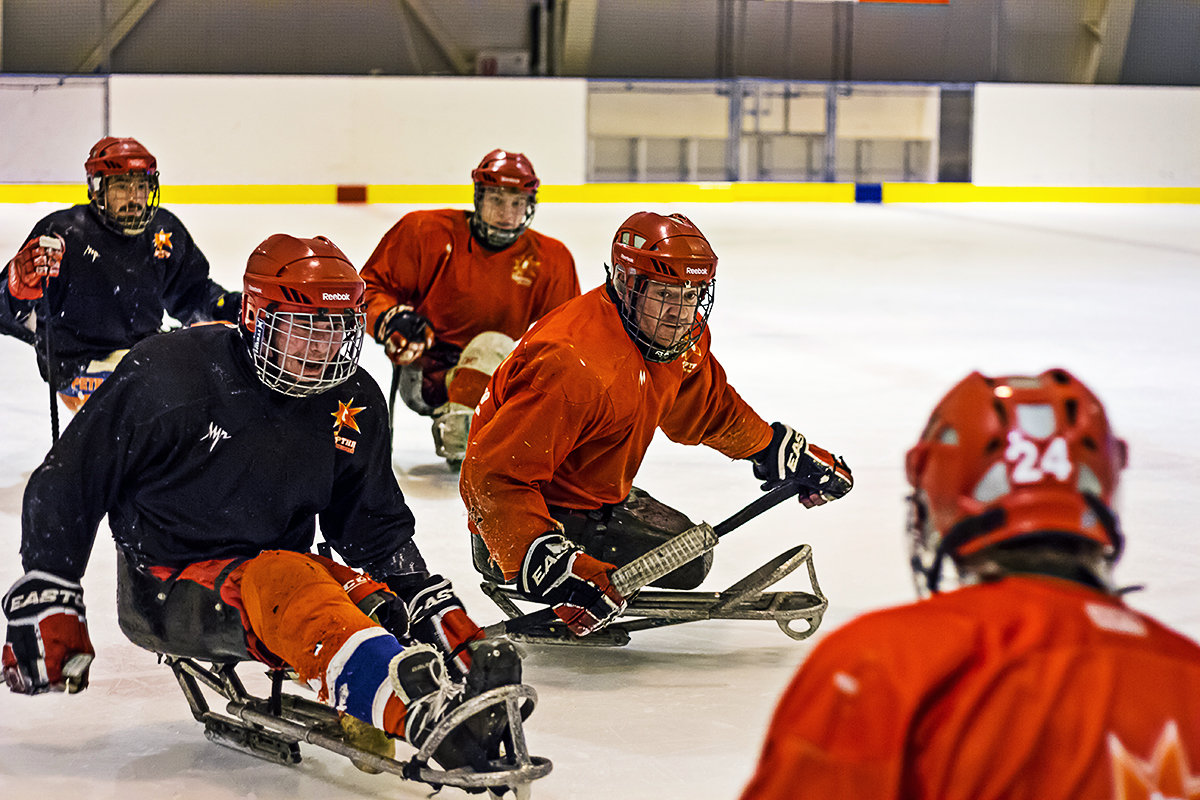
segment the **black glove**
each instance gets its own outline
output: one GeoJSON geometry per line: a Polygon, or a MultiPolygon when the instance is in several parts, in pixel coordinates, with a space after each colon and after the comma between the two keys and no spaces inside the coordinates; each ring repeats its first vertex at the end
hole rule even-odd
{"type": "Polygon", "coordinates": [[[770,444],[751,458],[755,477],[764,481],[761,487],[765,492],[787,480],[796,480],[803,488],[799,497],[801,503],[809,508],[845,496],[853,486],[851,471],[844,460],[817,446],[809,444],[803,435],[783,423],[775,422],[771,425],[773,433],[770,444]]]}
{"type": "MultiPolygon", "coordinates": [[[[391,592],[380,590],[376,590],[357,600],[356,604],[363,613],[370,617],[398,639],[402,641],[406,640],[410,631],[410,627],[407,606],[404,601],[391,592]]],[[[351,600],[356,599],[351,593],[351,600]]]]}
{"type": "Polygon", "coordinates": [[[457,670],[455,677],[461,677],[469,671],[470,661],[464,650],[467,643],[483,637],[483,631],[468,615],[448,580],[437,574],[414,573],[407,575],[391,576],[385,579],[389,587],[406,605],[410,637],[419,642],[433,645],[439,649],[452,673],[457,670]]]}
{"type": "Polygon", "coordinates": [[[82,588],[80,584],[43,571],[32,571],[17,580],[3,598],[3,609],[8,620],[7,639],[3,647],[2,666],[4,680],[13,692],[29,694],[66,690],[73,693],[83,690],[88,685],[88,672],[95,653],[87,631],[82,588]]]}
{"type": "Polygon", "coordinates": [[[413,363],[429,347],[433,345],[434,333],[429,321],[408,306],[396,305],[380,315],[376,322],[375,339],[383,344],[388,357],[397,367],[413,363]]]}
{"type": "Polygon", "coordinates": [[[578,636],[584,636],[603,627],[625,609],[627,601],[612,585],[610,578],[614,565],[594,559],[558,532],[552,531],[536,539],[527,551],[517,578],[519,590],[529,597],[552,605],[556,615],[578,636]]]}
{"type": "Polygon", "coordinates": [[[242,292],[226,292],[215,298],[210,311],[210,317],[214,321],[238,323],[240,319],[242,296],[242,292]]]}

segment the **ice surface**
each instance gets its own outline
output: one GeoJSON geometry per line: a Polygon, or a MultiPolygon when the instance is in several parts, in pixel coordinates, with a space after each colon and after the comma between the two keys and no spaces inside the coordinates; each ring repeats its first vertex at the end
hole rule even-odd
{"type": "MultiPolygon", "coordinates": [[[[1035,372],[1056,364],[1073,370],[1098,392],[1132,451],[1121,507],[1130,542],[1118,578],[1147,588],[1129,602],[1200,638],[1200,550],[1193,540],[1200,509],[1200,206],[713,204],[656,207],[686,213],[706,232],[721,260],[714,316],[715,352],[738,389],[765,418],[785,421],[850,461],[857,487],[844,501],[808,512],[789,502],[722,540],[707,588],[720,589],[796,542],[809,542],[831,607],[817,638],[858,613],[912,597],[901,535],[904,517],[902,459],[937,398],[967,371],[1035,372]]],[[[793,643],[768,622],[709,622],[638,634],[622,650],[529,648],[525,671],[541,702],[526,727],[532,751],[554,760],[554,773],[534,786],[534,798],[735,798],[751,771],[774,700],[815,641],[793,643]]],[[[264,800],[427,796],[426,787],[360,773],[336,756],[306,747],[303,764],[287,769],[208,743],[165,666],[123,639],[114,621],[114,550],[103,526],[85,583],[97,656],[90,689],[81,695],[21,697],[0,691],[0,783],[6,796],[135,800],[253,798],[264,800]]],[[[328,235],[360,266],[385,230],[410,206],[174,206],[226,286],[237,288],[248,252],[269,234],[328,235]]],[[[397,415],[394,468],[418,519],[418,540],[431,566],[452,578],[472,614],[484,625],[501,617],[477,589],[456,479],[433,454],[428,422],[402,410],[397,415]]],[[[24,483],[49,446],[48,399],[28,346],[0,335],[0,427],[0,589],[19,576],[20,505],[24,483]]],[[[711,451],[655,440],[637,484],[695,518],[716,523],[750,501],[759,491],[748,467],[711,451]]],[[[585,289],[601,282],[612,230],[637,206],[546,204],[539,206],[536,226],[573,249],[585,289]]],[[[15,252],[36,220],[56,207],[0,205],[0,258],[15,252]]],[[[368,343],[362,363],[386,387],[390,370],[380,348],[368,343]]],[[[797,573],[782,588],[804,588],[797,573]]]]}

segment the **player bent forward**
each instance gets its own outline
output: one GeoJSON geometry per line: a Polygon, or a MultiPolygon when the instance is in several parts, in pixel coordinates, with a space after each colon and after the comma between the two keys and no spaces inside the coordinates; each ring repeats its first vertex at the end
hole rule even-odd
{"type": "MultiPolygon", "coordinates": [[[[86,688],[92,655],[80,582],[102,517],[107,514],[131,591],[122,601],[138,606],[136,616],[121,623],[134,642],[164,652],[199,646],[220,656],[290,666],[351,721],[355,719],[420,747],[440,718],[467,699],[502,684],[520,683],[520,662],[509,644],[485,642],[445,579],[430,573],[413,539],[414,520],[391,470],[384,399],[377,385],[357,364],[363,336],[363,283],[343,253],[326,238],[301,239],[279,233],[265,240],[248,258],[241,325],[202,326],[151,338],[137,345],[88,402],[29,481],[24,500],[21,554],[26,573],[3,597],[8,626],[3,655],[3,675],[11,690],[29,694],[86,688]],[[357,571],[309,553],[318,517],[324,538],[357,571]]],[[[481,711],[446,737],[433,756],[446,769],[482,763],[505,731],[505,718],[481,711]]]]}
{"type": "MultiPolygon", "coordinates": [[[[684,216],[639,212],[619,226],[612,244],[612,264],[606,284],[560,306],[535,324],[496,371],[476,412],[461,473],[460,490],[468,511],[476,568],[495,582],[514,581],[524,596],[550,604],[573,632],[582,636],[603,626],[622,611],[627,600],[611,585],[611,572],[693,525],[687,517],[632,486],[635,475],[657,428],[678,443],[707,445],[734,459],[749,459],[765,490],[793,478],[812,488],[801,493],[801,502],[810,507],[845,495],[853,483],[846,464],[783,423],[768,424],[728,385],[723,368],[712,354],[707,320],[713,304],[717,258],[702,232],[684,216]]],[[[687,590],[701,584],[711,565],[710,552],[651,584],[687,590]]]]}
{"type": "Polygon", "coordinates": [[[1123,547],[1112,506],[1127,449],[1111,430],[1102,405],[1087,387],[1061,368],[1035,376],[986,377],[974,372],[953,388],[936,407],[905,463],[910,486],[912,566],[923,601],[863,616],[826,637],[809,656],[779,702],[757,769],[742,800],[849,797],[972,800],[1022,797],[1043,800],[1086,800],[1195,796],[1196,782],[1186,765],[1200,763],[1200,647],[1124,603],[1109,574],[1123,547]],[[943,587],[943,574],[952,564],[963,587],[943,587]]]}

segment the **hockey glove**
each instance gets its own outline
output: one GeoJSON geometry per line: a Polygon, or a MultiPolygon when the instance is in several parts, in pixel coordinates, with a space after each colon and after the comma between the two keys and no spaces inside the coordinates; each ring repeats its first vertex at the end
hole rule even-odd
{"type": "Polygon", "coordinates": [[[761,487],[765,492],[787,480],[795,480],[803,487],[799,497],[801,504],[809,508],[840,498],[849,492],[853,485],[852,473],[844,460],[817,446],[807,443],[805,437],[788,426],[778,422],[771,424],[773,435],[769,445],[751,458],[755,477],[764,481],[761,487]]]}
{"type": "Polygon", "coordinates": [[[552,605],[556,615],[578,636],[584,636],[601,628],[619,615],[626,608],[627,600],[611,585],[610,576],[615,566],[590,557],[558,532],[550,532],[536,539],[528,549],[517,578],[519,590],[529,597],[552,605]]]}
{"type": "Polygon", "coordinates": [[[87,632],[82,586],[78,583],[41,571],[31,571],[15,582],[3,599],[3,609],[8,620],[7,639],[3,647],[2,666],[4,680],[13,692],[29,694],[57,691],[79,692],[87,686],[89,669],[95,653],[87,632]]]}
{"type": "Polygon", "coordinates": [[[242,292],[226,292],[219,295],[214,301],[209,315],[213,321],[233,323],[238,323],[240,319],[242,300],[242,292]]]}
{"type": "Polygon", "coordinates": [[[30,301],[39,299],[43,294],[44,279],[58,277],[65,244],[61,236],[56,235],[44,236],[31,238],[8,264],[8,289],[11,296],[16,299],[30,301]]]}
{"type": "Polygon", "coordinates": [[[410,575],[392,576],[387,579],[388,585],[407,606],[410,636],[418,642],[433,645],[439,649],[454,678],[461,678],[471,669],[470,656],[466,649],[467,643],[484,637],[482,630],[468,615],[448,580],[441,576],[416,573],[410,575]]]}
{"type": "Polygon", "coordinates": [[[380,315],[376,323],[375,338],[384,345],[385,352],[394,365],[401,366],[413,363],[434,342],[434,332],[428,321],[409,306],[397,305],[380,315]]]}

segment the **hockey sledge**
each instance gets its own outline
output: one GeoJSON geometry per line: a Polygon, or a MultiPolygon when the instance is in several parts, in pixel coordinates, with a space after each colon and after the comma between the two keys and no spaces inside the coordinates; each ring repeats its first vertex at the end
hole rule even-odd
{"type": "Polygon", "coordinates": [[[522,611],[516,602],[529,602],[513,586],[484,581],[480,588],[510,619],[484,629],[490,635],[506,635],[515,642],[595,646],[623,646],[629,643],[632,632],[704,620],[729,619],[774,621],[790,639],[803,640],[815,633],[829,604],[819,585],[809,544],[795,545],[721,592],[661,590],[641,590],[633,595],[621,616],[604,628],[585,637],[574,636],[561,622],[540,620],[522,611]],[[802,566],[806,565],[811,591],[764,591],[802,566]],[[536,620],[532,625],[513,624],[517,620],[536,620]]]}
{"type": "Polygon", "coordinates": [[[388,757],[358,745],[344,728],[335,708],[284,689],[295,675],[288,669],[271,667],[233,652],[228,639],[215,642],[209,653],[197,645],[212,628],[194,640],[179,640],[179,647],[165,646],[161,633],[139,605],[132,567],[118,557],[118,617],[122,630],[132,642],[153,652],[171,668],[196,720],[204,725],[205,735],[210,741],[278,764],[291,765],[301,762],[300,743],[316,746],[345,757],[365,772],[388,773],[433,787],[452,786],[471,792],[487,792],[489,797],[530,798],[530,784],[552,771],[550,760],[529,754],[522,721],[536,703],[536,691],[525,684],[496,687],[465,701],[439,722],[421,747],[407,761],[388,757]],[[491,709],[502,710],[509,724],[500,744],[489,756],[486,768],[441,769],[430,760],[440,744],[455,727],[478,713],[491,709]],[[236,671],[247,664],[264,667],[270,680],[269,695],[262,697],[249,693],[236,671]],[[221,705],[214,709],[209,698],[221,705]]]}
{"type": "Polygon", "coordinates": [[[427,784],[436,789],[444,785],[485,792],[496,799],[511,791],[514,798],[529,798],[531,782],[548,774],[552,767],[550,760],[529,754],[521,722],[521,704],[536,702],[536,692],[526,684],[495,688],[469,700],[442,720],[421,748],[409,760],[396,760],[361,748],[348,741],[336,711],[325,704],[283,691],[283,684],[289,677],[285,670],[270,669],[271,691],[267,698],[250,695],[236,673],[236,663],[214,663],[205,667],[197,659],[159,654],[174,673],[195,718],[205,726],[205,736],[212,742],[287,766],[301,762],[300,743],[313,745],[349,758],[359,768],[369,772],[388,773],[427,784]],[[464,767],[446,771],[430,765],[431,756],[448,733],[461,722],[492,705],[504,705],[510,723],[502,753],[489,762],[489,770],[479,771],[464,767]],[[225,702],[225,713],[213,710],[205,696],[205,688],[225,702]]]}

